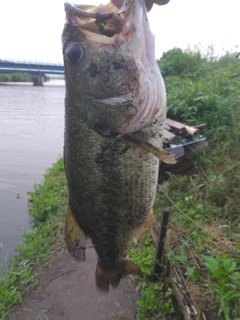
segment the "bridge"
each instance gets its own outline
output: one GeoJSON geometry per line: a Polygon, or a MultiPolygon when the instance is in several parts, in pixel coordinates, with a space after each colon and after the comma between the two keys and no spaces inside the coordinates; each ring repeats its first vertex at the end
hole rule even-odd
{"type": "Polygon", "coordinates": [[[43,85],[44,79],[44,75],[49,74],[60,75],[64,75],[64,66],[61,64],[46,63],[36,62],[18,61],[2,60],[0,58],[0,73],[10,73],[17,72],[29,74],[34,84],[34,85],[39,86],[43,85]]]}

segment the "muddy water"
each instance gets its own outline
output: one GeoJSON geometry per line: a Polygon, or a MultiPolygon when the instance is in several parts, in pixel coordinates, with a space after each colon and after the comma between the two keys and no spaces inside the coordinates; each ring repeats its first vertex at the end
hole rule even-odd
{"type": "Polygon", "coordinates": [[[44,85],[44,87],[35,87],[31,84],[0,85],[0,265],[6,265],[7,260],[12,259],[16,253],[15,248],[22,239],[21,234],[24,229],[30,229],[27,213],[28,209],[28,203],[27,192],[33,190],[34,184],[42,181],[46,168],[51,166],[63,152],[64,109],[64,82],[60,80],[55,80],[44,85]]]}

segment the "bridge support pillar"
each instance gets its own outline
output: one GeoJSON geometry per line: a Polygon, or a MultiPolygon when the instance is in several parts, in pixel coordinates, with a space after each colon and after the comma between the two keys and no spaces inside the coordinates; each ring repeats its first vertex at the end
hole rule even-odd
{"type": "Polygon", "coordinates": [[[44,78],[44,76],[42,75],[31,75],[31,76],[33,83],[34,86],[43,86],[44,78]]]}

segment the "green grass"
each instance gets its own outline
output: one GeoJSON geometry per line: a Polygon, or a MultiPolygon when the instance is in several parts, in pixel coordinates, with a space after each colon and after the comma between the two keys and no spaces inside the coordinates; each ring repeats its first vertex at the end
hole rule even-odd
{"type": "Polygon", "coordinates": [[[183,177],[173,177],[164,183],[164,188],[159,188],[158,199],[158,205],[162,208],[161,199],[165,206],[165,199],[168,199],[169,206],[172,210],[169,227],[172,229],[172,240],[171,249],[166,256],[171,267],[177,266],[183,269],[191,292],[197,290],[199,299],[204,296],[203,306],[206,313],[210,310],[217,309],[216,318],[222,314],[225,320],[229,320],[238,319],[240,315],[240,252],[239,215],[240,203],[238,190],[238,186],[240,182],[240,168],[236,167],[234,171],[229,171],[226,175],[215,173],[211,170],[205,171],[204,175],[199,174],[193,178],[183,177]]]}
{"type": "Polygon", "coordinates": [[[60,159],[52,168],[47,171],[43,184],[35,185],[34,192],[29,192],[29,200],[31,204],[31,209],[29,212],[29,216],[33,223],[33,230],[27,230],[23,233],[24,241],[17,248],[19,255],[8,262],[8,268],[4,269],[3,275],[0,278],[0,319],[4,320],[8,319],[13,307],[22,300],[23,295],[27,293],[29,286],[34,280],[37,275],[39,264],[43,267],[52,258],[52,249],[58,240],[62,238],[61,231],[63,223],[62,218],[65,213],[65,208],[67,193],[67,189],[64,169],[63,164],[63,159],[60,159]]]}
{"type": "Polygon", "coordinates": [[[149,234],[141,241],[140,245],[134,245],[129,253],[130,258],[139,266],[141,270],[143,275],[143,279],[137,279],[138,285],[139,290],[141,295],[141,299],[137,301],[138,310],[137,315],[137,319],[164,319],[165,314],[170,314],[172,320],[177,319],[173,317],[174,311],[173,304],[172,302],[173,292],[172,288],[168,284],[168,279],[162,277],[157,283],[153,283],[149,280],[150,278],[156,250],[153,244],[150,234],[149,234]]]}
{"type": "Polygon", "coordinates": [[[158,189],[157,206],[161,208],[167,205],[172,211],[169,225],[172,230],[172,240],[171,249],[167,255],[170,266],[177,266],[184,270],[187,282],[191,291],[197,293],[198,303],[203,304],[203,309],[206,314],[217,310],[213,317],[217,320],[221,315],[226,320],[240,319],[240,231],[240,195],[239,191],[240,179],[239,151],[240,133],[240,62],[232,56],[227,54],[219,59],[212,57],[201,57],[198,50],[194,52],[188,51],[184,52],[179,49],[174,49],[166,53],[158,63],[165,73],[165,81],[168,94],[168,117],[185,122],[190,122],[194,124],[207,123],[205,134],[209,143],[209,147],[195,155],[194,162],[200,174],[190,177],[173,176],[158,189]]]}

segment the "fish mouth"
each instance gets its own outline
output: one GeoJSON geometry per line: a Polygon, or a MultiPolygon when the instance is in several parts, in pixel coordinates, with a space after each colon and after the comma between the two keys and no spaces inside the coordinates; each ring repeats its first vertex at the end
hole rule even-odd
{"type": "Polygon", "coordinates": [[[70,21],[72,26],[91,32],[95,34],[103,35],[110,38],[117,34],[121,33],[124,27],[125,22],[125,18],[134,0],[125,0],[119,10],[111,1],[106,5],[95,6],[91,5],[80,5],[69,3],[64,4],[68,20],[70,21]]]}
{"type": "Polygon", "coordinates": [[[108,4],[96,6],[90,5],[81,5],[65,3],[65,8],[67,20],[66,27],[70,25],[72,29],[76,28],[84,38],[89,48],[100,54],[109,46],[110,50],[118,50],[123,55],[127,55],[129,60],[133,61],[134,68],[130,69],[128,77],[132,79],[132,84],[126,89],[126,95],[113,97],[108,96],[94,100],[100,102],[108,108],[111,104],[119,107],[121,100],[125,105],[127,100],[133,107],[135,112],[131,114],[131,118],[127,117],[125,122],[116,125],[116,134],[126,134],[136,132],[149,125],[161,107],[161,117],[164,117],[166,102],[166,97],[165,88],[155,56],[155,40],[150,28],[147,15],[145,0],[122,0],[122,6],[119,8],[110,1],[108,4]],[[131,73],[133,69],[134,74],[131,73]],[[131,92],[130,96],[128,92],[131,92]]]}

